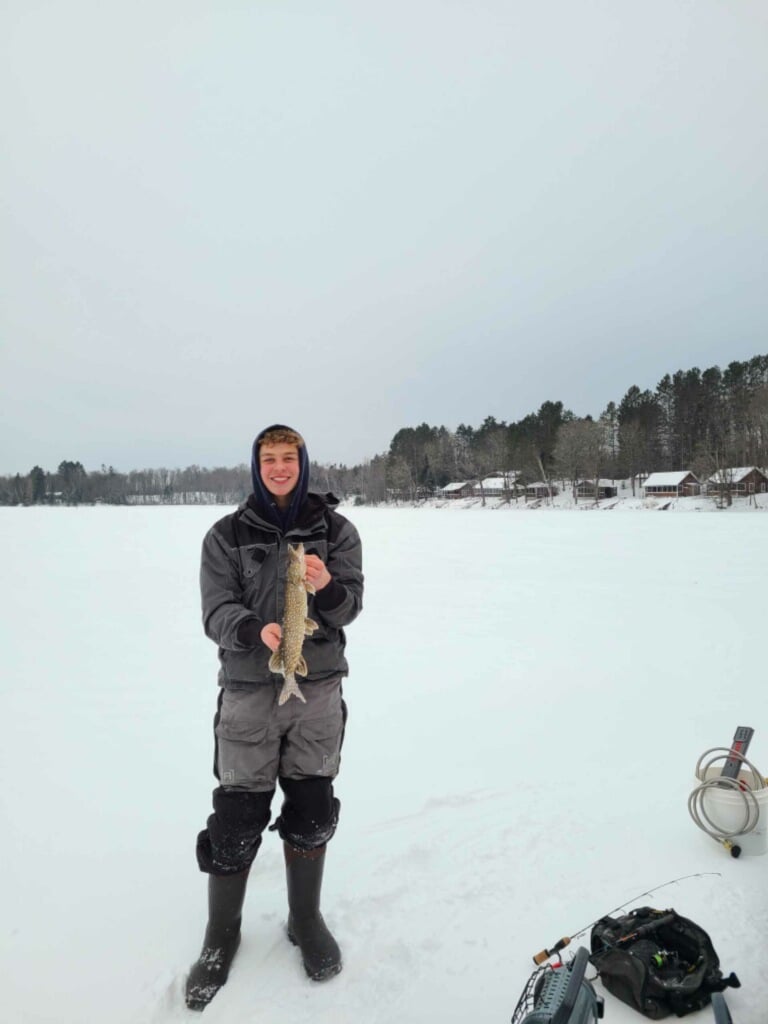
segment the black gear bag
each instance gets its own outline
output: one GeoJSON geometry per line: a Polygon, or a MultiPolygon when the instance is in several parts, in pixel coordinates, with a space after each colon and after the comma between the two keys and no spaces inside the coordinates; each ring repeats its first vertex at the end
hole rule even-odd
{"type": "Polygon", "coordinates": [[[694,922],[677,914],[673,909],[661,910],[643,907],[616,918],[604,917],[594,925],[591,934],[591,962],[598,972],[603,986],[616,997],[652,1020],[659,1020],[674,1014],[681,1017],[707,1006],[711,1000],[711,994],[741,984],[734,973],[725,979],[719,967],[719,960],[708,934],[694,922]]]}

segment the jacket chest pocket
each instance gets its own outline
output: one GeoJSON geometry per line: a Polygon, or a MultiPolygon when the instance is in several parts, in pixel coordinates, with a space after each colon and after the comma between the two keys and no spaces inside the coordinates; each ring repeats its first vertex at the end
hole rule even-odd
{"type": "Polygon", "coordinates": [[[238,549],[240,568],[240,579],[243,590],[246,593],[260,588],[269,565],[274,559],[275,545],[263,544],[251,544],[238,549]]]}

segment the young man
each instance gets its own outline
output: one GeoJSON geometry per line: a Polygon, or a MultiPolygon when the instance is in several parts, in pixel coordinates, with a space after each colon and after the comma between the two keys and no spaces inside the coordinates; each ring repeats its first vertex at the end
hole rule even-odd
{"type": "Polygon", "coordinates": [[[320,912],[320,894],[326,847],[337,827],[340,805],[333,793],[346,717],[340,680],[347,675],[344,628],[354,620],[362,608],[363,581],[360,538],[351,523],[335,511],[336,498],[308,492],[309,462],[303,438],[289,427],[274,425],[259,433],[252,450],[253,493],[238,510],[217,522],[204,538],[200,570],[204,632],[218,644],[220,693],[215,721],[215,773],[220,785],[213,791],[213,811],[197,840],[197,863],[208,876],[209,919],[199,960],[192,966],[186,985],[187,1007],[202,1010],[225,982],[240,940],[241,915],[249,870],[259,848],[277,783],[283,794],[282,812],[270,829],[278,832],[284,844],[289,911],[288,938],[300,948],[306,973],[315,981],[332,977],[341,970],[341,953],[320,912]],[[306,580],[311,585],[308,615],[319,627],[304,639],[303,651],[309,674],[298,679],[305,703],[294,697],[279,705],[284,679],[270,670],[269,661],[280,642],[289,544],[305,546],[306,580]]]}

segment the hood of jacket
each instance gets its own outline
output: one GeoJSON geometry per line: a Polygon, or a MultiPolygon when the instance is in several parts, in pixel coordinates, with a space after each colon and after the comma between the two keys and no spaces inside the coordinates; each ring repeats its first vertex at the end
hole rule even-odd
{"type": "Polygon", "coordinates": [[[251,471],[253,490],[251,506],[265,519],[277,526],[285,532],[293,525],[307,497],[309,482],[309,461],[306,444],[300,445],[298,449],[299,461],[299,477],[298,482],[292,494],[289,507],[284,511],[279,508],[274,496],[268,491],[261,478],[259,459],[259,447],[265,435],[274,430],[289,430],[300,433],[284,424],[273,424],[261,430],[253,442],[251,456],[251,471]]]}

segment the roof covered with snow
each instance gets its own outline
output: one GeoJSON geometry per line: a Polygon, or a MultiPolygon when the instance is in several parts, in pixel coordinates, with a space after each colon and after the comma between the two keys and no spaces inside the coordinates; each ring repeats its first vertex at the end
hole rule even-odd
{"type": "Polygon", "coordinates": [[[727,468],[716,473],[709,477],[707,482],[714,483],[718,483],[724,480],[734,483],[738,483],[750,474],[754,469],[758,472],[763,473],[758,467],[751,466],[743,467],[727,468]]]}
{"type": "Polygon", "coordinates": [[[443,493],[456,491],[469,486],[469,482],[466,481],[462,482],[453,482],[446,485],[441,489],[443,493]]]}
{"type": "Polygon", "coordinates": [[[677,471],[673,472],[660,472],[651,474],[644,482],[643,487],[662,486],[668,486],[672,487],[680,485],[685,479],[691,476],[696,480],[697,479],[691,471],[677,471]]]}
{"type": "Polygon", "coordinates": [[[504,477],[500,476],[492,476],[483,479],[481,483],[475,484],[475,489],[479,490],[481,487],[485,489],[504,489],[508,484],[504,477]]]}

